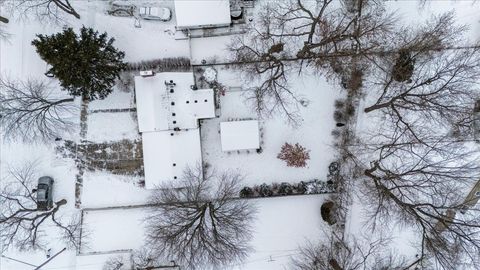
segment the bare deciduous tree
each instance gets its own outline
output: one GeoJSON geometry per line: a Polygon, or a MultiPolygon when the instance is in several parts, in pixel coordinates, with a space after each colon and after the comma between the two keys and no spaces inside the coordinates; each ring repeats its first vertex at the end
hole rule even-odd
{"type": "Polygon", "coordinates": [[[462,215],[467,204],[467,195],[480,178],[480,165],[478,151],[470,142],[473,104],[479,97],[478,81],[480,74],[479,49],[475,46],[458,49],[451,48],[466,42],[460,37],[465,34],[464,27],[455,25],[453,14],[447,13],[433,19],[425,27],[406,33],[399,42],[399,53],[375,57],[378,69],[372,78],[376,79],[368,87],[376,96],[372,105],[365,107],[365,112],[379,117],[379,121],[369,137],[362,143],[366,148],[357,149],[357,165],[363,168],[363,191],[358,193],[368,212],[368,219],[373,231],[396,224],[412,229],[417,234],[418,262],[420,268],[451,269],[459,265],[472,265],[478,269],[480,249],[480,218],[477,210],[471,209],[462,215]],[[371,160],[370,164],[365,164],[365,160],[371,160]],[[405,57],[400,62],[398,57],[405,57]]]}
{"type": "Polygon", "coordinates": [[[389,269],[394,270],[407,269],[407,264],[403,258],[393,255],[392,252],[386,252],[390,239],[381,237],[377,239],[373,240],[366,237],[360,237],[358,241],[355,237],[349,241],[342,239],[334,233],[328,239],[324,239],[319,243],[308,242],[305,246],[301,247],[298,255],[292,259],[292,269],[297,270],[378,270],[389,269]]]}
{"type": "Polygon", "coordinates": [[[32,79],[25,81],[17,81],[0,78],[0,125],[5,139],[10,140],[18,140],[29,141],[54,139],[64,132],[70,131],[74,124],[67,118],[78,109],[73,102],[74,98],[61,98],[55,95],[53,87],[44,81],[32,79]]]}
{"type": "Polygon", "coordinates": [[[78,19],[80,19],[80,16],[70,3],[70,0],[0,0],[0,6],[5,8],[8,11],[14,16],[21,18],[28,18],[32,16],[41,22],[47,20],[57,22],[62,21],[62,15],[67,14],[73,16],[78,19]]]}
{"type": "Polygon", "coordinates": [[[20,167],[14,167],[10,168],[2,181],[2,185],[0,191],[0,240],[4,249],[13,246],[21,250],[26,250],[44,247],[45,243],[43,239],[45,235],[45,229],[52,226],[56,227],[61,238],[71,247],[77,248],[80,224],[74,216],[69,222],[64,222],[62,217],[58,216],[61,207],[67,204],[67,200],[63,199],[56,201],[51,209],[43,211],[37,209],[37,199],[34,190],[36,188],[37,174],[35,162],[29,162],[20,167]]]}
{"type": "Polygon", "coordinates": [[[255,106],[259,112],[268,115],[279,111],[285,113],[290,120],[296,121],[300,117],[296,113],[298,104],[301,100],[290,88],[288,82],[292,75],[310,67],[325,74],[335,74],[344,80],[346,85],[361,87],[361,81],[349,83],[350,77],[358,77],[362,60],[355,60],[356,64],[352,65],[353,58],[362,59],[360,56],[379,48],[384,45],[386,37],[391,31],[395,20],[394,16],[383,11],[382,5],[373,1],[362,0],[356,1],[357,8],[353,12],[333,6],[331,0],[312,2],[298,0],[270,2],[265,5],[258,16],[258,20],[249,31],[249,35],[235,38],[229,48],[233,55],[234,67],[238,67],[249,80],[258,85],[250,89],[250,98],[254,100],[255,106]]]}
{"type": "Polygon", "coordinates": [[[478,266],[480,250],[480,219],[478,210],[471,209],[465,214],[460,213],[465,207],[468,193],[480,178],[480,158],[476,149],[470,145],[463,142],[453,141],[447,137],[439,138],[435,134],[431,134],[428,140],[423,137],[423,141],[428,141],[428,145],[414,141],[394,141],[390,144],[378,145],[371,145],[368,150],[360,150],[377,156],[370,156],[372,161],[370,165],[365,165],[363,191],[358,193],[368,212],[367,220],[373,230],[394,224],[410,228],[417,234],[420,266],[426,267],[427,263],[433,263],[436,269],[452,269],[461,264],[478,266]]]}
{"type": "Polygon", "coordinates": [[[117,256],[113,256],[108,259],[104,264],[102,268],[102,270],[130,270],[132,269],[130,265],[132,263],[127,259],[124,257],[126,256],[118,255],[117,256]]]}
{"type": "MultiPolygon", "coordinates": [[[[455,33],[448,31],[436,36],[436,42],[432,41],[422,45],[420,41],[406,46],[403,52],[411,52],[411,66],[403,65],[405,68],[395,71],[399,64],[396,55],[382,56],[382,68],[377,71],[372,82],[369,87],[377,96],[375,101],[364,109],[368,113],[377,111],[385,118],[383,122],[388,130],[400,130],[405,131],[405,136],[421,140],[419,133],[427,126],[452,131],[459,136],[463,134],[471,134],[472,118],[472,110],[476,100],[480,97],[479,87],[480,71],[480,49],[475,47],[460,50],[424,51],[424,47],[433,48],[440,48],[447,45],[446,41],[440,42],[444,35],[455,35],[455,33]],[[407,73],[405,79],[397,80],[404,75],[397,73],[403,71],[407,73]],[[421,50],[409,50],[413,47],[421,50]]],[[[440,17],[440,21],[432,28],[436,29],[446,22],[452,23],[450,14],[445,17],[440,17]]],[[[450,27],[450,31],[462,31],[457,28],[450,27]]],[[[425,36],[423,33],[415,39],[425,36]]]]}
{"type": "Polygon", "coordinates": [[[250,229],[254,218],[255,209],[249,202],[238,198],[241,176],[234,173],[226,173],[219,175],[209,173],[205,175],[200,168],[193,169],[188,168],[179,182],[174,185],[165,185],[154,191],[150,201],[154,205],[146,219],[147,225],[147,240],[149,247],[165,257],[178,263],[189,269],[201,268],[207,265],[214,266],[219,266],[229,263],[242,261],[247,255],[250,249],[249,242],[251,235],[250,229]]]}

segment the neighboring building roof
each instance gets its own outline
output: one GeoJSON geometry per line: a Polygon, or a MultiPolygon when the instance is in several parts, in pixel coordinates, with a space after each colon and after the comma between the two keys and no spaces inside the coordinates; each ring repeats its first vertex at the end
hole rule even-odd
{"type": "Polygon", "coordinates": [[[259,138],[259,126],[257,120],[249,120],[245,121],[241,121],[221,122],[220,125],[222,151],[227,151],[249,149],[257,149],[260,147],[259,138]]]}
{"type": "Polygon", "coordinates": [[[135,88],[137,108],[137,114],[140,132],[147,132],[171,130],[178,128],[183,129],[198,128],[198,119],[215,117],[215,110],[213,90],[211,89],[193,90],[189,87],[194,84],[192,73],[159,73],[154,76],[148,77],[135,76],[135,88]]]}
{"type": "Polygon", "coordinates": [[[231,23],[230,10],[230,0],[175,0],[175,10],[177,26],[179,28],[196,28],[204,26],[227,25],[231,23]]]}
{"type": "Polygon", "coordinates": [[[148,189],[153,189],[166,182],[177,181],[181,178],[184,170],[187,166],[194,167],[201,163],[201,154],[200,137],[199,128],[186,131],[182,131],[176,132],[172,131],[146,132],[142,133],[145,180],[145,187],[148,189]]]}

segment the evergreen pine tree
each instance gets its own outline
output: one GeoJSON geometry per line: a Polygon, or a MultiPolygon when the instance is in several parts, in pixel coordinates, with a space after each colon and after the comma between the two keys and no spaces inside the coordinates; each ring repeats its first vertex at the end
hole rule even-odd
{"type": "Polygon", "coordinates": [[[79,36],[70,28],[66,29],[62,32],[50,36],[46,35],[37,35],[37,39],[33,40],[32,43],[36,48],[41,58],[52,66],[47,72],[58,78],[62,87],[68,91],[72,96],[81,96],[85,99],[93,100],[98,98],[102,99],[111,93],[113,86],[118,75],[127,65],[123,63],[124,53],[113,47],[114,38],[108,39],[106,33],[100,34],[96,31],[90,28],[82,27],[79,36]]]}

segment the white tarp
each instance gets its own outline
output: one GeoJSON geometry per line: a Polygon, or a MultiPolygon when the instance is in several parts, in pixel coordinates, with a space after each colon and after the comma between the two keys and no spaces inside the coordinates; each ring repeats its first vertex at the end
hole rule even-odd
{"type": "Polygon", "coordinates": [[[246,121],[240,121],[220,122],[221,136],[222,151],[227,151],[249,149],[259,149],[259,126],[257,120],[248,120],[246,121]]]}

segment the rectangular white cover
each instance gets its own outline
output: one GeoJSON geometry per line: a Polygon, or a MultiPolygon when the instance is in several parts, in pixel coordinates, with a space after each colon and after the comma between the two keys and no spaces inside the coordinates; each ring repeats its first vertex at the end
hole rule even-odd
{"type": "Polygon", "coordinates": [[[195,28],[203,26],[218,25],[227,25],[231,23],[230,10],[230,4],[229,0],[175,0],[175,8],[177,27],[182,28],[195,28]]]}
{"type": "Polygon", "coordinates": [[[259,126],[257,120],[249,120],[245,121],[240,121],[222,122],[220,123],[222,151],[227,151],[249,149],[257,149],[260,147],[259,142],[259,126]]]}

